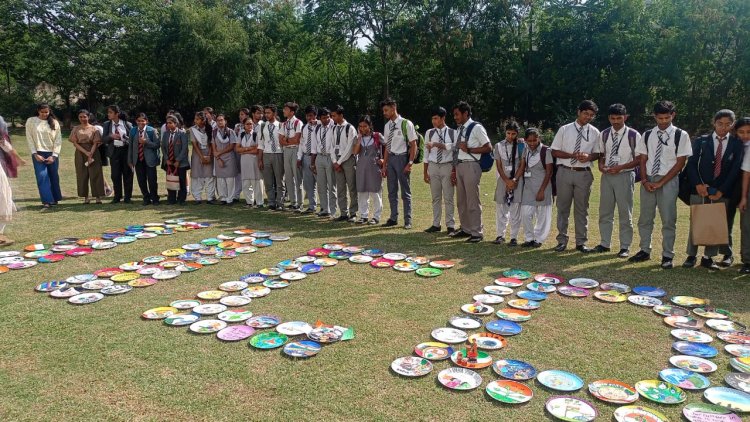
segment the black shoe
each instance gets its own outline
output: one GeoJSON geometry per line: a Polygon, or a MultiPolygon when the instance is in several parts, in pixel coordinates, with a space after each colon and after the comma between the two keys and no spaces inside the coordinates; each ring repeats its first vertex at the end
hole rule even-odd
{"type": "Polygon", "coordinates": [[[617,257],[622,258],[626,258],[629,256],[629,252],[628,249],[622,249],[617,253],[617,257]]]}
{"type": "Polygon", "coordinates": [[[454,238],[460,238],[471,237],[471,235],[470,234],[465,232],[462,230],[457,230],[452,233],[449,234],[449,237],[454,238]]]}
{"type": "Polygon", "coordinates": [[[702,257],[701,259],[700,266],[711,270],[718,270],[720,267],[714,262],[712,258],[710,258],[702,257]]]}
{"type": "Polygon", "coordinates": [[[274,205],[269,205],[268,210],[271,211],[275,211],[277,207],[274,205]]]}
{"type": "Polygon", "coordinates": [[[697,262],[696,256],[688,256],[682,265],[683,268],[694,268],[697,262]]]}
{"type": "Polygon", "coordinates": [[[143,201],[142,205],[145,206],[147,206],[151,204],[151,201],[149,200],[143,200],[143,201]]]}
{"type": "Polygon", "coordinates": [[[278,205],[280,206],[277,206],[275,210],[279,212],[285,212],[287,209],[282,205],[278,205]]]}
{"type": "Polygon", "coordinates": [[[180,206],[184,206],[186,205],[185,201],[179,201],[177,204],[180,206]]]}
{"type": "Polygon", "coordinates": [[[214,200],[207,201],[208,204],[213,205],[217,205],[221,204],[221,202],[214,199],[214,200]]]}
{"type": "Polygon", "coordinates": [[[610,252],[611,249],[600,244],[601,245],[598,245],[589,251],[596,253],[601,253],[610,252]]]}
{"type": "Polygon", "coordinates": [[[482,241],[484,237],[480,236],[471,236],[465,241],[468,243],[478,243],[482,241]]]}
{"type": "Polygon", "coordinates": [[[532,242],[534,243],[533,247],[536,248],[538,248],[542,246],[542,243],[536,241],[532,242]]]}
{"type": "Polygon", "coordinates": [[[317,216],[322,218],[329,217],[330,215],[330,213],[324,212],[320,212],[322,213],[318,213],[317,216]]]}
{"type": "Polygon", "coordinates": [[[590,253],[594,251],[594,250],[584,245],[577,245],[575,249],[580,252],[583,253],[590,253]]]}
{"type": "MultiPolygon", "coordinates": [[[[130,198],[126,198],[128,199],[124,199],[123,202],[126,204],[131,204],[132,202],[130,198]]],[[[55,205],[57,204],[52,204],[55,205]]]]}
{"type": "Polygon", "coordinates": [[[642,262],[646,261],[650,259],[650,254],[645,252],[646,251],[641,250],[633,256],[628,259],[628,262],[642,262]]]}
{"type": "Polygon", "coordinates": [[[116,204],[121,202],[121,199],[117,198],[113,198],[115,199],[112,199],[110,203],[112,204],[116,204]]]}
{"type": "Polygon", "coordinates": [[[726,268],[731,266],[733,264],[734,260],[733,256],[729,255],[731,256],[724,255],[724,256],[723,260],[718,263],[719,266],[722,267],[726,268]]]}
{"type": "Polygon", "coordinates": [[[202,203],[202,201],[200,200],[196,200],[192,202],[195,205],[201,205],[202,203]]]}
{"type": "Polygon", "coordinates": [[[347,215],[343,214],[337,218],[333,221],[342,222],[346,221],[350,218],[347,215]]]}
{"type": "Polygon", "coordinates": [[[389,219],[383,224],[383,227],[390,227],[395,226],[397,225],[397,221],[389,219]]]}
{"type": "Polygon", "coordinates": [[[563,252],[567,247],[567,245],[562,243],[559,243],[554,249],[555,252],[563,252]]]}
{"type": "Polygon", "coordinates": [[[315,210],[313,209],[307,208],[309,209],[305,209],[302,213],[305,214],[310,214],[315,212],[315,210]]]}
{"type": "Polygon", "coordinates": [[[447,230],[447,232],[449,235],[455,232],[456,230],[456,229],[452,227],[448,227],[447,230]]]}
{"type": "Polygon", "coordinates": [[[430,226],[430,227],[424,230],[424,232],[429,233],[441,232],[441,227],[437,226],[430,226]]]}
{"type": "Polygon", "coordinates": [[[160,201],[152,201],[152,205],[154,206],[158,206],[160,205],[160,201]]]}
{"type": "Polygon", "coordinates": [[[739,273],[742,274],[750,274],[750,264],[743,264],[743,266],[739,269],[739,273]]]}
{"type": "Polygon", "coordinates": [[[514,239],[511,239],[508,245],[508,246],[513,247],[517,246],[518,244],[517,240],[513,238],[514,239]]]}
{"type": "Polygon", "coordinates": [[[370,225],[375,225],[379,224],[379,220],[374,218],[372,219],[367,223],[370,225]]]}
{"type": "Polygon", "coordinates": [[[505,240],[502,236],[499,236],[491,243],[496,244],[504,244],[505,240]]]}
{"type": "Polygon", "coordinates": [[[672,269],[673,267],[673,259],[668,257],[662,257],[661,266],[662,269],[672,269]]]}
{"type": "Polygon", "coordinates": [[[536,246],[536,242],[532,241],[527,241],[523,243],[522,242],[521,247],[527,248],[534,247],[536,246]]]}

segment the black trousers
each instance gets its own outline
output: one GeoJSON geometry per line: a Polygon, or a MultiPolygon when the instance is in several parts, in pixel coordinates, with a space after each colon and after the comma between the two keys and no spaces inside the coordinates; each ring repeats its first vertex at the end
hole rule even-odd
{"type": "Polygon", "coordinates": [[[135,171],[139,187],[144,201],[155,203],[159,202],[157,178],[157,167],[150,167],[146,165],[145,161],[138,161],[135,165],[135,171]]]}
{"type": "Polygon", "coordinates": [[[179,191],[171,190],[167,190],[167,199],[169,204],[182,203],[186,202],[187,190],[187,167],[181,167],[177,169],[177,173],[179,178],[179,191]]]}
{"type": "Polygon", "coordinates": [[[110,160],[111,170],[111,177],[113,182],[114,198],[115,200],[119,200],[123,199],[123,193],[125,200],[130,200],[132,195],[133,185],[133,173],[128,163],[127,154],[128,156],[128,149],[127,145],[122,147],[114,147],[114,153],[110,160]]]}

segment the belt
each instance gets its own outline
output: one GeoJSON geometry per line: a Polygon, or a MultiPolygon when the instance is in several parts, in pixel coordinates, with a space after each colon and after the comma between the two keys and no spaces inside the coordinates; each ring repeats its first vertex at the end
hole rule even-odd
{"type": "Polygon", "coordinates": [[[428,162],[428,164],[434,164],[438,165],[443,164],[452,164],[452,161],[447,161],[449,162],[441,162],[443,163],[437,162],[428,162]]]}
{"type": "Polygon", "coordinates": [[[299,145],[286,145],[288,146],[284,146],[283,148],[298,148],[299,145]]]}
{"type": "Polygon", "coordinates": [[[579,171],[577,172],[584,171],[591,171],[590,167],[571,167],[560,164],[557,166],[560,167],[574,171],[579,171]]]}
{"type": "Polygon", "coordinates": [[[304,153],[303,151],[303,156],[309,156],[313,154],[310,153],[304,153]]]}
{"type": "Polygon", "coordinates": [[[398,156],[402,156],[407,155],[407,152],[402,153],[398,154],[390,152],[389,155],[398,156]]]}
{"type": "Polygon", "coordinates": [[[471,159],[467,160],[459,160],[459,164],[462,163],[475,163],[479,164],[479,162],[475,160],[471,159]]]}

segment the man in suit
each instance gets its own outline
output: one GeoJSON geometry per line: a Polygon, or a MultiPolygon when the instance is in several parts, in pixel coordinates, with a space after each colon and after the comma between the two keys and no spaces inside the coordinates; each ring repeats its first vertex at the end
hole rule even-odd
{"type": "Polygon", "coordinates": [[[184,205],[187,193],[187,171],[190,167],[188,156],[188,146],[189,144],[186,132],[178,130],[178,120],[173,116],[168,117],[164,132],[161,137],[162,168],[170,174],[177,174],[179,178],[179,190],[167,190],[168,194],[167,203],[172,204],[178,203],[184,205]]]}
{"type": "Polygon", "coordinates": [[[102,142],[106,147],[107,155],[110,159],[111,171],[111,176],[113,183],[114,197],[112,203],[118,203],[122,200],[124,194],[124,202],[129,204],[131,200],[133,184],[133,172],[128,163],[128,148],[130,141],[130,133],[133,126],[124,119],[120,119],[120,108],[116,105],[111,105],[107,107],[108,121],[104,123],[103,127],[102,142]]]}
{"type": "MultiPolygon", "coordinates": [[[[706,135],[699,138],[693,143],[693,154],[688,161],[686,170],[691,191],[690,204],[697,204],[723,202],[727,208],[727,221],[730,215],[730,200],[739,175],[743,154],[743,144],[738,138],[728,135],[735,121],[735,113],[727,108],[717,112],[714,117],[714,132],[710,135],[706,135]]],[[[704,268],[716,270],[720,267],[713,259],[719,252],[719,246],[706,246],[700,264],[704,268]]],[[[682,267],[691,268],[696,265],[698,248],[692,241],[692,233],[688,236],[687,258],[682,267]]],[[[723,266],[730,266],[733,262],[730,235],[729,244],[722,262],[723,266]]]]}
{"type": "Polygon", "coordinates": [[[143,197],[143,205],[159,205],[158,187],[157,180],[157,171],[156,169],[159,164],[159,153],[161,146],[156,130],[148,124],[147,116],[143,113],[139,113],[136,119],[137,126],[131,129],[130,136],[131,141],[129,145],[128,154],[128,164],[135,173],[137,177],[139,187],[143,197]]]}

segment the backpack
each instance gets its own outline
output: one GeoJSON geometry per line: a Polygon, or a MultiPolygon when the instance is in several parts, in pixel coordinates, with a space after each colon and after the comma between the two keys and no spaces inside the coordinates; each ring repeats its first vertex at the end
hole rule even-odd
{"type": "MultiPolygon", "coordinates": [[[[553,157],[552,160],[553,169],[552,174],[550,179],[550,183],[552,188],[552,197],[556,196],[557,193],[556,184],[557,166],[556,161],[557,161],[555,157],[553,157]]],[[[540,154],[541,163],[545,168],[545,172],[547,163],[546,160],[546,155],[549,148],[542,144],[540,154]]]]}
{"type": "MultiPolygon", "coordinates": [[[[679,184],[678,193],[678,198],[687,205],[690,205],[690,197],[692,189],[689,182],[686,167],[677,175],[679,184]]],[[[682,132],[681,128],[675,127],[675,152],[678,152],[682,132]]],[[[652,128],[644,133],[644,140],[647,152],[648,152],[648,140],[653,130],[652,128]]]]}
{"type": "MultiPolygon", "coordinates": [[[[635,159],[635,149],[636,145],[635,145],[637,137],[637,131],[631,128],[628,128],[628,139],[631,149],[633,159],[635,159]]],[[[635,183],[641,182],[640,164],[635,167],[635,183]]],[[[609,127],[602,132],[604,143],[606,143],[609,137],[611,131],[609,127]]]]}
{"type": "MultiPolygon", "coordinates": [[[[417,135],[417,151],[415,157],[413,161],[415,165],[424,161],[424,136],[418,131],[419,127],[415,125],[414,128],[417,135]]],[[[408,121],[407,119],[402,119],[401,129],[405,140],[407,136],[408,121]]],[[[407,144],[408,146],[408,139],[407,144]]]]}
{"type": "MultiPolygon", "coordinates": [[[[483,172],[487,172],[491,170],[494,164],[494,158],[491,153],[482,153],[479,159],[475,158],[474,154],[469,153],[472,158],[480,164],[481,170],[483,172]]],[[[477,124],[477,122],[472,122],[467,128],[465,138],[468,142],[468,140],[472,131],[477,124]]]]}

